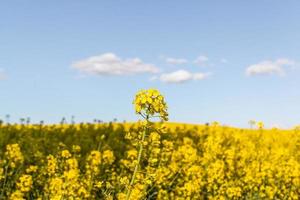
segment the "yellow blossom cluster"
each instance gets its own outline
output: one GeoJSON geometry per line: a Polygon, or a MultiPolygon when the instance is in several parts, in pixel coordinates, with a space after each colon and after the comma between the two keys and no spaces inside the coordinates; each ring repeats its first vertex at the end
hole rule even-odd
{"type": "Polygon", "coordinates": [[[10,144],[12,145],[7,145],[6,148],[5,156],[6,156],[9,162],[9,166],[12,168],[15,168],[16,166],[17,165],[23,163],[23,161],[24,159],[19,146],[18,144],[10,144]]]}
{"type": "Polygon", "coordinates": [[[150,89],[148,90],[142,90],[137,93],[134,100],[135,109],[136,113],[140,114],[144,114],[144,116],[148,116],[153,117],[157,114],[160,119],[166,121],[168,120],[168,117],[167,106],[163,96],[162,96],[158,90],[154,89],[150,89]]]}

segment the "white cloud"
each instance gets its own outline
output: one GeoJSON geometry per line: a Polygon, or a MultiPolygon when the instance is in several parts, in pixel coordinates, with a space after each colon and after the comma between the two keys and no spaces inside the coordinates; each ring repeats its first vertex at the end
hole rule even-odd
{"type": "Polygon", "coordinates": [[[294,66],[295,64],[295,62],[291,60],[283,58],[282,59],[278,59],[274,61],[266,60],[268,61],[263,61],[259,63],[251,65],[246,69],[246,75],[250,76],[259,75],[265,75],[276,74],[281,76],[285,74],[285,69],[283,69],[287,66],[294,66]]]}
{"type": "Polygon", "coordinates": [[[144,63],[143,61],[138,58],[126,59],[122,59],[112,53],[106,53],[101,55],[90,57],[86,59],[75,62],[72,65],[73,68],[77,69],[81,72],[88,74],[105,75],[126,75],[144,73],[157,73],[161,70],[155,66],[151,64],[144,63]]]}
{"type": "Polygon", "coordinates": [[[284,58],[280,58],[282,59],[278,59],[276,62],[280,65],[292,66],[295,65],[295,61],[284,58]]]}
{"type": "Polygon", "coordinates": [[[182,64],[186,64],[188,61],[186,59],[180,58],[175,58],[167,57],[166,59],[165,57],[165,62],[169,64],[178,65],[182,64]]]}
{"type": "Polygon", "coordinates": [[[194,63],[199,65],[203,65],[208,61],[208,57],[207,57],[203,55],[199,56],[194,60],[194,63]]]}
{"type": "Polygon", "coordinates": [[[152,76],[152,78],[151,76],[149,80],[152,81],[157,81],[155,80],[159,79],[159,76],[152,76]]]}
{"type": "Polygon", "coordinates": [[[202,80],[206,78],[211,74],[209,73],[192,73],[185,70],[179,70],[174,72],[161,74],[159,78],[160,80],[161,81],[167,83],[183,83],[192,80],[202,80]]]}

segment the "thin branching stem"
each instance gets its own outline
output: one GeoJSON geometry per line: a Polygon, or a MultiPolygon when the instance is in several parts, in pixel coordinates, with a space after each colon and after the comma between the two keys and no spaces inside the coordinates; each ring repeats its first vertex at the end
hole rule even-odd
{"type": "Polygon", "coordinates": [[[148,131],[148,128],[149,118],[147,115],[146,119],[147,123],[144,132],[143,130],[142,139],[140,142],[138,157],[136,166],[135,167],[134,172],[131,179],[128,191],[127,190],[126,200],[129,200],[131,194],[132,188],[133,185],[136,177],[139,166],[141,160],[143,149],[143,147],[146,135],[148,131]]]}

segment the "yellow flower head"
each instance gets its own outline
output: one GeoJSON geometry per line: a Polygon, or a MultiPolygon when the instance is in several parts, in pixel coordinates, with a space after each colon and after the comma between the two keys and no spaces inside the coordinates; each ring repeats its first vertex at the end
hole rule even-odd
{"type": "Polygon", "coordinates": [[[70,152],[68,150],[64,150],[61,152],[61,156],[64,158],[66,158],[66,159],[71,157],[72,156],[70,152]]]}
{"type": "Polygon", "coordinates": [[[260,129],[263,129],[264,127],[264,123],[261,121],[257,123],[257,127],[260,129]]]}
{"type": "Polygon", "coordinates": [[[6,146],[6,150],[5,154],[6,158],[10,161],[10,167],[15,168],[17,164],[22,164],[24,160],[24,158],[20,149],[20,146],[17,144],[10,144],[6,146]]]}
{"type": "Polygon", "coordinates": [[[37,166],[31,165],[26,169],[26,173],[33,173],[37,172],[38,168],[37,166]]]}
{"type": "Polygon", "coordinates": [[[32,180],[32,176],[28,175],[22,175],[20,178],[18,183],[17,184],[17,188],[22,192],[29,192],[31,189],[33,181],[32,180]]]}
{"type": "Polygon", "coordinates": [[[9,199],[10,200],[23,200],[24,199],[24,195],[20,190],[16,190],[16,191],[12,193],[9,199]]]}
{"type": "Polygon", "coordinates": [[[110,150],[105,150],[103,153],[102,157],[104,164],[109,164],[109,165],[113,163],[115,159],[113,152],[110,150]]]}
{"type": "Polygon", "coordinates": [[[51,155],[47,156],[47,171],[49,175],[51,175],[55,174],[57,167],[57,160],[54,156],[50,154],[51,155]]]}
{"type": "Polygon", "coordinates": [[[86,167],[88,174],[94,173],[95,174],[99,173],[99,166],[101,163],[101,153],[99,151],[95,150],[93,150],[88,156],[86,162],[86,167]]]}
{"type": "Polygon", "coordinates": [[[73,145],[72,147],[72,151],[78,153],[81,151],[81,147],[78,145],[73,145]]]}
{"type": "Polygon", "coordinates": [[[167,105],[163,97],[158,90],[154,89],[149,89],[147,90],[142,90],[137,93],[134,100],[135,110],[137,114],[144,114],[147,116],[152,117],[156,115],[157,114],[160,119],[167,122],[168,118],[167,105]]]}

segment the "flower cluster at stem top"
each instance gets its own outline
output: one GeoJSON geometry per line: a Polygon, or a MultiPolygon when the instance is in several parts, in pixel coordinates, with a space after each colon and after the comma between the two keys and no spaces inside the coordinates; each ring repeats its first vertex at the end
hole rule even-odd
{"type": "Polygon", "coordinates": [[[158,117],[163,121],[167,121],[168,119],[167,105],[164,98],[157,89],[149,89],[147,90],[143,90],[139,91],[136,95],[133,103],[135,106],[135,110],[137,114],[140,114],[145,117],[147,116],[151,118],[152,117],[158,117]]]}

